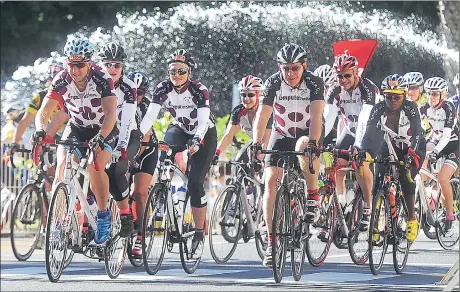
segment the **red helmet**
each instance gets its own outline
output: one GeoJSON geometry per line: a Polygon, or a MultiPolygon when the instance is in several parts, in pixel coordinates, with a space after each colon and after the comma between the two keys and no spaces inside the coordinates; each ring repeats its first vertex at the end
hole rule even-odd
{"type": "Polygon", "coordinates": [[[262,81],[260,78],[250,75],[243,77],[241,81],[239,82],[238,87],[239,90],[263,90],[263,86],[262,81]]]}
{"type": "Polygon", "coordinates": [[[356,57],[354,56],[349,55],[345,53],[346,54],[342,54],[335,57],[335,61],[334,62],[333,67],[336,72],[339,72],[347,70],[354,69],[358,67],[358,61],[356,57]]]}

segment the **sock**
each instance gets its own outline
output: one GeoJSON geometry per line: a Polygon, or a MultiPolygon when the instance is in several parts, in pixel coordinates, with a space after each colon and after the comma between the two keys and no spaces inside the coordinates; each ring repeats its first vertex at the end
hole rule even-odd
{"type": "Polygon", "coordinates": [[[98,210],[97,213],[97,217],[102,218],[106,217],[109,213],[109,210],[107,209],[104,211],[102,211],[98,210]]]}
{"type": "Polygon", "coordinates": [[[413,221],[418,219],[414,216],[410,218],[409,217],[409,221],[413,221]]]}
{"type": "Polygon", "coordinates": [[[138,231],[137,234],[137,238],[142,238],[142,231],[138,231]]]}
{"type": "Polygon", "coordinates": [[[131,214],[131,211],[129,207],[125,209],[120,209],[119,213],[121,214],[119,215],[126,215],[131,214]]]}
{"type": "Polygon", "coordinates": [[[272,246],[272,235],[270,234],[268,234],[268,241],[267,246],[270,247],[272,246]]]}
{"type": "Polygon", "coordinates": [[[319,189],[309,190],[311,189],[307,190],[308,196],[307,200],[312,200],[319,201],[318,190],[319,189]]]}
{"type": "Polygon", "coordinates": [[[141,240],[142,239],[142,235],[138,234],[136,238],[137,240],[141,240]]]}
{"type": "Polygon", "coordinates": [[[452,215],[449,216],[448,214],[446,217],[446,220],[450,221],[454,221],[455,219],[456,218],[452,215]]]}

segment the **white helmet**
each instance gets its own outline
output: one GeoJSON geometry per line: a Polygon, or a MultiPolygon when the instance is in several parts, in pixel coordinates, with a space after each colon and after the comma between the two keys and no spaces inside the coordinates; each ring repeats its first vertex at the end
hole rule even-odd
{"type": "Polygon", "coordinates": [[[459,73],[457,73],[454,78],[453,83],[454,86],[457,87],[459,86],[459,73]]]}
{"type": "Polygon", "coordinates": [[[432,77],[425,81],[424,88],[426,92],[440,92],[445,91],[447,94],[448,90],[448,84],[446,80],[440,77],[432,77]]]}
{"type": "Polygon", "coordinates": [[[410,72],[408,73],[407,73],[403,76],[406,80],[409,86],[422,86],[424,83],[424,78],[421,72],[410,72]]]}
{"type": "Polygon", "coordinates": [[[314,74],[315,75],[323,79],[325,85],[328,86],[332,85],[335,81],[334,77],[334,73],[331,66],[327,64],[324,64],[315,69],[314,74]]]}
{"type": "Polygon", "coordinates": [[[241,81],[240,81],[238,85],[238,89],[241,91],[242,90],[263,90],[263,83],[261,78],[250,75],[243,77],[241,81]]]}

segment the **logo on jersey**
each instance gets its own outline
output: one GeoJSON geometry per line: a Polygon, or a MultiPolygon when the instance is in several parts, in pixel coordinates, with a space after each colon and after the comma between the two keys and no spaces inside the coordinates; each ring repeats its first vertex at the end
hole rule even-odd
{"type": "Polygon", "coordinates": [[[79,55],[70,55],[68,59],[69,59],[69,62],[83,62],[83,55],[77,54],[79,55]]]}

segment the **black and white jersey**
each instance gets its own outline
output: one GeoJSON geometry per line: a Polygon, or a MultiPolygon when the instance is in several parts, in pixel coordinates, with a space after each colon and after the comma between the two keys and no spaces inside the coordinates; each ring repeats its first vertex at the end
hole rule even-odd
{"type": "Polygon", "coordinates": [[[431,128],[431,132],[428,138],[428,141],[436,145],[441,139],[445,128],[452,129],[449,141],[455,141],[459,139],[459,134],[458,119],[457,119],[454,105],[449,101],[443,101],[435,108],[431,107],[428,102],[421,105],[420,110],[422,117],[427,119],[431,128]]]}

